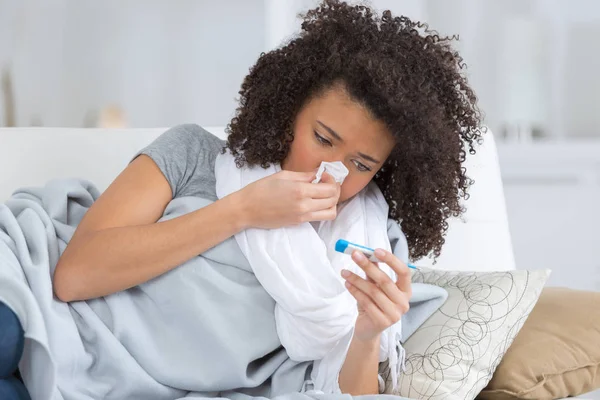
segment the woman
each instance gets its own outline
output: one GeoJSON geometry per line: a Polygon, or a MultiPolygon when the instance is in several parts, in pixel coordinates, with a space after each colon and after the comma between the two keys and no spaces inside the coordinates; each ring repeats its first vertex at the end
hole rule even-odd
{"type": "MultiPolygon", "coordinates": [[[[366,7],[325,0],[320,7],[306,13],[300,35],[279,49],[261,55],[241,86],[239,108],[229,127],[226,144],[195,125],[182,125],[169,130],[137,156],[87,212],[59,261],[54,274],[54,294],[65,303],[104,297],[177,273],[179,265],[249,228],[278,228],[302,223],[336,219],[337,205],[355,197],[372,181],[376,182],[389,206],[389,218],[401,223],[411,259],[440,254],[449,217],[459,216],[463,211],[460,203],[471,183],[461,163],[480,138],[480,117],[474,94],[462,73],[462,60],[450,46],[450,39],[441,37],[423,25],[402,17],[393,17],[388,10],[379,17],[366,7]],[[215,188],[215,161],[225,146],[240,168],[281,166],[282,171],[261,179],[219,200],[215,188]],[[175,218],[159,221],[171,201],[188,195],[213,201],[209,205],[175,218]],[[341,187],[327,174],[320,184],[311,184],[321,161],[342,161],[350,172],[341,187]]],[[[339,387],[342,393],[359,394],[378,393],[378,350],[380,333],[396,323],[407,310],[412,287],[406,265],[389,251],[378,251],[378,257],[395,271],[399,279],[395,282],[357,252],[352,258],[365,271],[368,279],[343,271],[346,286],[359,305],[354,334],[339,376],[339,387]]]]}

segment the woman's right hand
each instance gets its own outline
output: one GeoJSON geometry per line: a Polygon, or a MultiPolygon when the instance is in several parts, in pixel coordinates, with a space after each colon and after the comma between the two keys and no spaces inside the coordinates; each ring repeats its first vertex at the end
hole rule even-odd
{"type": "Polygon", "coordinates": [[[259,180],[247,186],[235,193],[243,207],[245,225],[249,228],[273,229],[312,221],[333,220],[337,214],[337,205],[340,194],[340,185],[329,175],[325,173],[320,183],[316,184],[311,183],[315,176],[315,172],[303,172],[282,171],[259,180]]]}

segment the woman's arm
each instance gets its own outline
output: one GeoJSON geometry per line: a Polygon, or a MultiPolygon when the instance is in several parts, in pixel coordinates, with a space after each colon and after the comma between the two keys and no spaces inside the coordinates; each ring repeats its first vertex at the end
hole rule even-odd
{"type": "Polygon", "coordinates": [[[379,337],[373,340],[363,341],[353,337],[343,366],[339,376],[339,383],[342,393],[350,394],[354,396],[370,394],[378,394],[379,385],[378,380],[379,350],[380,344],[379,337]]]}
{"type": "Polygon", "coordinates": [[[54,290],[57,297],[63,301],[81,300],[103,296],[138,285],[164,273],[221,242],[238,232],[249,227],[278,227],[308,220],[335,219],[339,188],[334,184],[310,184],[315,173],[297,173],[285,171],[260,180],[243,189],[194,212],[166,221],[157,222],[162,216],[167,205],[172,199],[172,190],[167,180],[153,160],[142,154],[123,171],[87,212],[58,262],[53,278],[54,290]]]}
{"type": "Polygon", "coordinates": [[[399,321],[402,315],[409,310],[409,300],[412,294],[410,273],[408,267],[400,260],[391,253],[378,248],[375,253],[377,258],[392,268],[397,276],[397,282],[392,281],[375,263],[368,260],[361,252],[355,251],[352,255],[353,259],[359,267],[365,271],[367,280],[346,270],[342,271],[342,275],[346,282],[346,286],[357,301],[359,313],[355,324],[354,335],[339,376],[339,384],[342,392],[354,395],[378,394],[378,369],[380,337],[383,331],[399,321]]]}
{"type": "Polygon", "coordinates": [[[125,289],[149,280],[167,271],[224,240],[245,227],[241,204],[234,195],[199,210],[171,220],[155,223],[162,215],[166,206],[173,197],[170,186],[160,170],[148,156],[142,155],[132,162],[91,207],[84,217],[58,263],[54,276],[54,290],[58,298],[64,301],[82,300],[101,296],[125,289]]]}

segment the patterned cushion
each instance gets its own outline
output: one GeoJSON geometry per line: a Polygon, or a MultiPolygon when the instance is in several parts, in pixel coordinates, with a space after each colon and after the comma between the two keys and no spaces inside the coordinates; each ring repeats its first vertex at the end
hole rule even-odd
{"type": "MultiPolygon", "coordinates": [[[[448,301],[411,336],[403,343],[406,353],[406,370],[400,375],[397,394],[413,399],[474,399],[490,380],[497,366],[533,308],[549,275],[547,270],[526,271],[522,270],[497,272],[455,272],[421,269],[413,274],[412,281],[440,286],[448,291],[448,301]]],[[[387,373],[386,393],[391,393],[391,384],[387,373]]]]}

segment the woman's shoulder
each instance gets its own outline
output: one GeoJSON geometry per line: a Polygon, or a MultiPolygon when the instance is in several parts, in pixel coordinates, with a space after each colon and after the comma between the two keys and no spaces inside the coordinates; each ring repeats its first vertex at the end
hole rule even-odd
{"type": "Polygon", "coordinates": [[[216,136],[200,126],[196,124],[183,124],[172,127],[165,132],[156,140],[163,138],[165,143],[170,145],[170,147],[180,148],[189,150],[190,149],[196,150],[200,153],[208,154],[213,153],[217,154],[225,147],[225,141],[216,136]]]}
{"type": "Polygon", "coordinates": [[[156,163],[168,181],[172,189],[173,197],[191,196],[214,197],[214,165],[217,156],[225,146],[226,142],[196,124],[183,124],[172,127],[162,134],[149,145],[138,153],[147,155],[156,163]]]}

